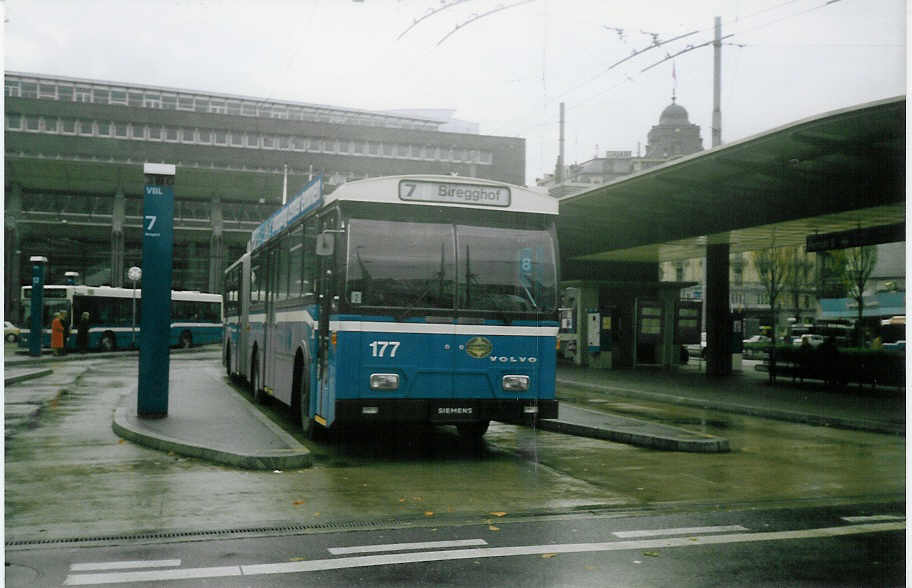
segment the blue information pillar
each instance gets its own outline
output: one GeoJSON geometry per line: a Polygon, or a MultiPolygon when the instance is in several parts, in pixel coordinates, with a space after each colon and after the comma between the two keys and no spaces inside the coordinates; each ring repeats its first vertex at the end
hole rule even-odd
{"type": "Polygon", "coordinates": [[[175,165],[167,164],[148,164],[144,165],[145,181],[142,268],[140,349],[137,416],[155,418],[166,417],[168,410],[170,314],[172,271],[174,192],[175,165]]]}
{"type": "Polygon", "coordinates": [[[32,256],[29,261],[32,262],[32,285],[30,301],[29,348],[29,354],[36,357],[41,355],[43,336],[43,291],[45,267],[48,261],[46,257],[40,256],[32,256]]]}

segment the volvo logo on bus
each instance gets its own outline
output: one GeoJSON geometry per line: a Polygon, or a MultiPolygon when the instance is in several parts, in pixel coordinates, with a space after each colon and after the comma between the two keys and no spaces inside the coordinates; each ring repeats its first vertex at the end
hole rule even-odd
{"type": "Polygon", "coordinates": [[[486,337],[478,336],[469,340],[465,345],[465,350],[468,355],[479,360],[486,357],[493,351],[493,345],[486,337]]]}

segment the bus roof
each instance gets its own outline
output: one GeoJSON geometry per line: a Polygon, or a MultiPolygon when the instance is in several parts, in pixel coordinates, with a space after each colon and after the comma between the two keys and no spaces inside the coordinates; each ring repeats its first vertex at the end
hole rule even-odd
{"type": "MultiPolygon", "coordinates": [[[[62,284],[49,284],[43,286],[43,290],[60,290],[71,291],[73,295],[94,296],[120,298],[129,298],[133,296],[134,290],[130,288],[121,288],[106,286],[70,285],[62,284]]],[[[196,291],[172,290],[172,300],[218,301],[222,298],[221,294],[196,291]]],[[[141,287],[135,290],[137,299],[141,297],[141,287]]],[[[30,291],[32,286],[23,286],[23,292],[30,291]]]]}
{"type": "Polygon", "coordinates": [[[558,215],[558,201],[538,190],[485,179],[443,175],[401,175],[365,179],[346,183],[324,197],[325,204],[337,201],[353,201],[398,204],[406,203],[418,205],[486,209],[497,209],[519,212],[558,215]]]}

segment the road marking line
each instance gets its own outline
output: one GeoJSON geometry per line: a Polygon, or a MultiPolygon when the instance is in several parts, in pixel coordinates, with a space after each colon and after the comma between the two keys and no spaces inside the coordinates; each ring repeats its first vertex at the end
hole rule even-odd
{"type": "Polygon", "coordinates": [[[89,574],[68,575],[63,585],[86,585],[137,582],[152,582],[237,576],[242,576],[241,566],[226,566],[224,567],[194,568],[171,570],[158,570],[89,574]]]}
{"type": "Polygon", "coordinates": [[[904,521],[907,517],[894,515],[871,515],[869,516],[858,516],[840,517],[845,521],[855,523],[890,521],[904,521]]]}
{"type": "Polygon", "coordinates": [[[92,562],[71,564],[70,570],[76,572],[95,571],[125,569],[149,568],[164,567],[178,567],[182,564],[180,559],[174,559],[170,560],[134,561],[106,562],[92,562]]]}
{"type": "Polygon", "coordinates": [[[674,535],[687,535],[696,534],[719,533],[739,531],[748,531],[748,529],[739,525],[733,525],[729,526],[721,526],[701,527],[679,528],[648,530],[622,531],[611,533],[619,538],[631,538],[652,537],[674,535]]]}
{"type": "Polygon", "coordinates": [[[66,577],[65,585],[82,585],[112,583],[143,582],[223,577],[227,576],[295,573],[387,565],[529,555],[636,550],[702,546],[724,544],[819,538],[905,530],[905,522],[884,522],[792,531],[724,534],[695,537],[569,544],[538,545],[389,554],[330,559],[223,567],[73,575],[66,577]]]}
{"type": "Polygon", "coordinates": [[[359,553],[375,553],[387,551],[398,551],[424,549],[476,546],[487,545],[487,542],[482,539],[469,539],[467,540],[459,540],[428,542],[406,543],[379,545],[374,545],[328,548],[329,552],[334,555],[341,555],[359,553]]]}

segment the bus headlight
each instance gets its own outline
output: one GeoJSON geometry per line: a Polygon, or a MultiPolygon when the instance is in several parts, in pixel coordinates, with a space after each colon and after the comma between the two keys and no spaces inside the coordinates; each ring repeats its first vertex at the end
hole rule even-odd
{"type": "Polygon", "coordinates": [[[380,373],[376,373],[370,375],[370,388],[373,390],[397,390],[399,386],[399,374],[380,373]]]}
{"type": "Polygon", "coordinates": [[[526,375],[505,375],[502,379],[502,387],[504,391],[512,392],[523,391],[527,391],[529,388],[530,377],[526,375]]]}

